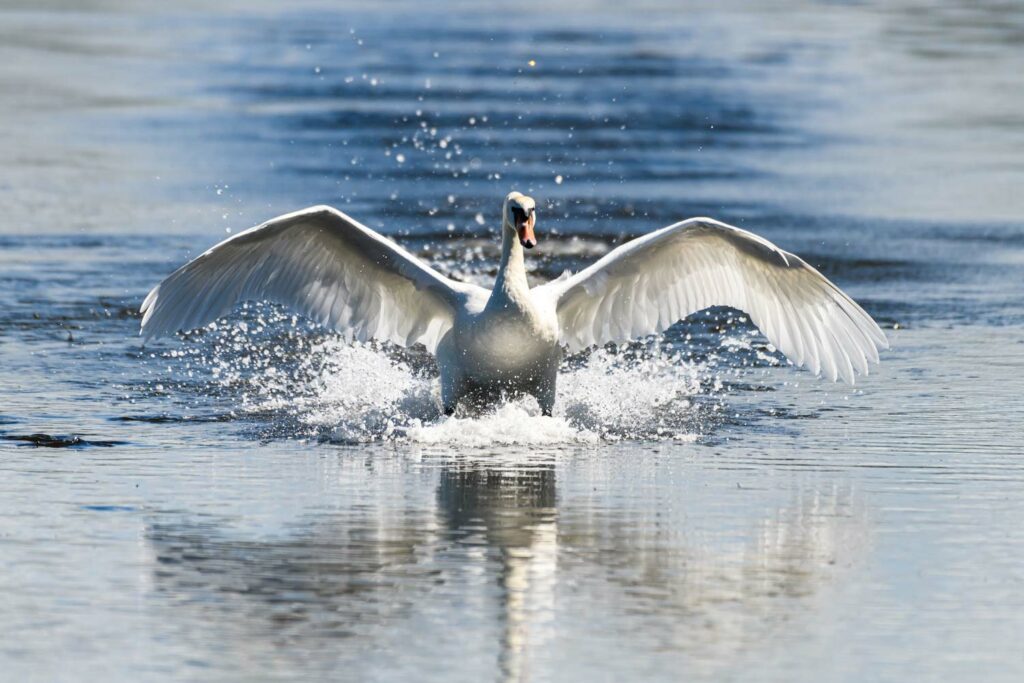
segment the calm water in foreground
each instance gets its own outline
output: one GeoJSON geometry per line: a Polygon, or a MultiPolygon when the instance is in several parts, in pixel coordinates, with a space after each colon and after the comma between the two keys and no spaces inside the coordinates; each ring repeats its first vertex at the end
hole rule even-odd
{"type": "Polygon", "coordinates": [[[1007,3],[786,4],[785,10],[746,15],[722,5],[621,10],[612,5],[528,6],[525,24],[469,3],[417,6],[235,3],[215,12],[193,4],[160,14],[114,0],[101,3],[0,3],[0,547],[0,681],[509,680],[1023,680],[1024,671],[1024,118],[1024,7],[1007,3]],[[539,197],[541,244],[531,264],[538,281],[595,259],[616,242],[691,215],[711,215],[753,229],[808,259],[865,305],[887,330],[893,346],[878,371],[851,390],[789,368],[735,310],[701,314],[657,338],[567,359],[555,416],[543,419],[533,403],[511,404],[480,418],[440,419],[431,359],[419,351],[354,345],[277,309],[254,305],[204,331],[141,346],[136,311],[145,293],[172,269],[233,231],[311,203],[332,203],[401,241],[451,275],[486,282],[494,275],[499,201],[513,187],[539,197]]]}

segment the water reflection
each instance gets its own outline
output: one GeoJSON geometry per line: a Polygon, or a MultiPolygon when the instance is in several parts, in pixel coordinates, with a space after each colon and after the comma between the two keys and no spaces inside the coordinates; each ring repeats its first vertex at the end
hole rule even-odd
{"type": "Polygon", "coordinates": [[[499,559],[493,573],[500,590],[501,647],[498,664],[508,680],[524,679],[529,644],[538,645],[544,642],[544,629],[554,621],[556,576],[558,567],[558,533],[556,499],[556,471],[553,455],[549,461],[526,468],[504,468],[481,461],[459,462],[441,470],[438,488],[439,513],[445,517],[450,533],[468,543],[482,542],[499,559]]]}
{"type": "Polygon", "coordinates": [[[154,554],[156,589],[174,604],[199,611],[201,619],[228,619],[251,630],[253,636],[269,638],[276,645],[300,643],[313,650],[322,640],[352,636],[361,623],[397,620],[416,598],[415,593],[430,585],[431,576],[418,561],[417,553],[425,531],[410,515],[401,515],[385,526],[377,510],[355,509],[342,516],[319,517],[301,521],[281,538],[238,538],[227,521],[210,518],[151,524],[148,536],[154,554]]]}
{"type": "MultiPolygon", "coordinates": [[[[414,659],[417,650],[463,646],[462,642],[444,644],[447,623],[478,624],[479,643],[498,664],[505,680],[521,680],[557,664],[557,649],[568,622],[598,642],[627,627],[648,641],[656,657],[681,657],[718,669],[765,646],[815,608],[843,568],[855,563],[867,544],[867,516],[852,491],[814,484],[782,495],[760,491],[737,499],[738,507],[722,518],[720,505],[698,493],[682,504],[636,494],[636,481],[618,481],[595,465],[569,467],[553,455],[518,464],[485,458],[448,458],[419,462],[415,468],[431,479],[436,497],[397,505],[377,495],[371,503],[346,506],[345,511],[304,516],[280,533],[237,532],[230,520],[166,514],[148,526],[156,593],[176,612],[174,622],[191,623],[202,633],[195,640],[205,643],[215,632],[225,639],[216,645],[249,658],[269,645],[276,655],[306,667],[349,659],[359,652],[388,650],[388,644],[409,642],[403,655],[414,659]],[[586,605],[588,622],[575,624],[586,605]]],[[[639,463],[642,478],[660,474],[652,460],[639,463]]],[[[595,662],[611,654],[617,646],[613,640],[607,652],[594,654],[595,662]]]]}
{"type": "Polygon", "coordinates": [[[868,519],[859,499],[850,490],[829,485],[797,489],[778,501],[767,502],[755,493],[755,503],[735,501],[741,516],[722,525],[713,501],[699,500],[674,513],[657,503],[632,515],[606,511],[562,523],[561,545],[574,549],[559,569],[567,573],[587,575],[597,590],[610,594],[609,605],[638,630],[652,635],[656,650],[671,659],[685,660],[693,668],[715,673],[760,652],[769,652],[813,620],[815,609],[824,605],[840,574],[859,563],[869,543],[868,519]],[[708,518],[700,518],[706,506],[708,518]]]}

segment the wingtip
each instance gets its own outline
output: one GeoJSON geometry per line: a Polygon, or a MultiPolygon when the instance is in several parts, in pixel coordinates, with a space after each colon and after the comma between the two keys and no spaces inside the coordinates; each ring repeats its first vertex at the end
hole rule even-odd
{"type": "Polygon", "coordinates": [[[844,384],[853,387],[856,383],[856,374],[847,375],[845,374],[838,374],[834,377],[830,375],[826,376],[833,384],[844,384]]]}
{"type": "Polygon", "coordinates": [[[152,306],[159,295],[159,291],[163,283],[161,283],[152,288],[144,299],[144,300],[140,307],[140,313],[145,314],[152,306]]]}
{"type": "Polygon", "coordinates": [[[144,321],[140,326],[138,334],[142,339],[144,345],[151,340],[159,336],[159,333],[144,321]]]}

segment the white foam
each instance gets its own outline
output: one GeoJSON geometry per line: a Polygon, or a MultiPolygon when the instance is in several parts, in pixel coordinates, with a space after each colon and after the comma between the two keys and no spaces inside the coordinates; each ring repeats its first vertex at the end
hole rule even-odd
{"type": "Polygon", "coordinates": [[[596,433],[574,427],[562,416],[549,417],[541,415],[535,401],[517,401],[500,406],[492,413],[466,418],[450,417],[435,423],[412,428],[407,431],[407,437],[412,441],[431,445],[444,444],[473,447],[482,447],[492,445],[546,445],[564,443],[596,443],[600,440],[596,433]]]}
{"type": "Polygon", "coordinates": [[[416,369],[373,344],[347,343],[336,337],[293,350],[299,367],[285,370],[286,364],[271,361],[253,369],[249,353],[235,349],[225,364],[245,366],[246,372],[224,372],[219,375],[234,383],[244,375],[246,410],[257,414],[273,413],[276,433],[346,442],[405,440],[431,445],[446,444],[473,447],[504,445],[584,444],[625,439],[691,441],[700,433],[705,410],[692,400],[700,391],[703,368],[690,364],[678,354],[663,353],[654,347],[618,351],[598,350],[581,362],[562,368],[554,417],[542,416],[534,399],[516,400],[481,415],[445,418],[441,415],[436,376],[416,369]]]}

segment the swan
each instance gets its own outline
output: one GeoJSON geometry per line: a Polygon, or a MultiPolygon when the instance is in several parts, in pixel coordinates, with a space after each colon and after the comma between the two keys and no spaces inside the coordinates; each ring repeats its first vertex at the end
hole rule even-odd
{"type": "Polygon", "coordinates": [[[516,191],[506,197],[502,211],[502,248],[499,272],[491,290],[445,277],[398,245],[331,206],[316,206],[284,215],[226,239],[169,275],[147,295],[141,307],[143,340],[201,326],[225,314],[243,300],[267,300],[288,306],[352,339],[381,339],[405,346],[421,343],[438,359],[442,408],[450,416],[461,402],[486,405],[504,395],[533,395],[546,416],[554,409],[557,375],[564,348],[576,352],[597,345],[661,332],[688,315],[717,304],[740,309],[790,361],[819,375],[853,384],[857,374],[865,375],[888,343],[882,330],[858,304],[801,258],[748,231],[708,218],[690,218],[624,243],[581,272],[530,288],[523,253],[536,246],[536,200],[516,191]]]}

